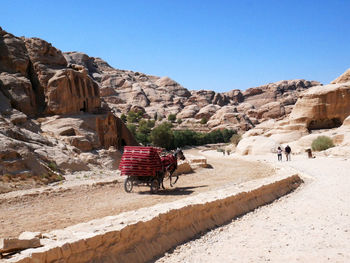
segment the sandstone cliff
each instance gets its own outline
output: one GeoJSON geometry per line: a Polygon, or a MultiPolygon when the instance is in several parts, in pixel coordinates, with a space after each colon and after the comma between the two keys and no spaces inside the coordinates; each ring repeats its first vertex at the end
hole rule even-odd
{"type": "Polygon", "coordinates": [[[107,162],[110,168],[117,169],[118,151],[123,145],[133,145],[137,143],[121,120],[107,107],[102,108],[99,85],[89,74],[88,70],[80,65],[68,64],[61,51],[57,49],[47,42],[37,38],[19,38],[5,31],[0,28],[0,173],[0,192],[5,192],[18,187],[31,187],[35,185],[62,179],[62,174],[66,171],[86,170],[96,166],[102,166],[107,162]]]}
{"type": "Polygon", "coordinates": [[[239,144],[236,151],[241,154],[262,154],[275,151],[278,146],[289,144],[292,148],[294,153],[304,153],[306,149],[311,148],[312,141],[321,135],[330,137],[337,146],[324,152],[324,154],[329,154],[342,156],[346,156],[350,151],[349,121],[350,115],[350,82],[347,81],[348,71],[347,71],[330,84],[323,86],[315,86],[301,93],[289,117],[283,120],[277,121],[272,119],[258,125],[243,135],[243,139],[239,144]]]}

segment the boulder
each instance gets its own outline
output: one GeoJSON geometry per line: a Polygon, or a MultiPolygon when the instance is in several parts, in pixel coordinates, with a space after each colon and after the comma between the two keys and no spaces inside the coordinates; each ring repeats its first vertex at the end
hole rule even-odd
{"type": "Polygon", "coordinates": [[[305,125],[309,130],[339,127],[350,114],[350,83],[343,83],[339,84],[331,84],[324,86],[317,86],[310,89],[303,94],[297,102],[290,116],[290,122],[305,125]]]}
{"type": "Polygon", "coordinates": [[[276,119],[284,116],[285,114],[285,110],[283,106],[280,102],[270,102],[260,107],[258,111],[257,112],[257,118],[260,119],[276,119]]]}
{"type": "Polygon", "coordinates": [[[181,112],[177,114],[177,118],[179,119],[190,118],[194,118],[197,112],[198,113],[200,109],[199,106],[195,105],[190,105],[183,108],[181,112]]]}
{"type": "Polygon", "coordinates": [[[36,102],[35,94],[32,88],[31,82],[25,77],[19,74],[11,74],[4,72],[0,74],[0,89],[4,95],[8,98],[12,106],[18,110],[21,111],[29,116],[33,116],[37,113],[36,102]]]}
{"type": "Polygon", "coordinates": [[[240,154],[241,155],[262,155],[273,152],[276,150],[279,145],[277,142],[270,138],[262,136],[250,136],[252,137],[247,137],[242,139],[238,144],[236,148],[236,153],[240,154]]]}
{"type": "Polygon", "coordinates": [[[220,107],[220,106],[212,104],[210,104],[200,109],[200,110],[195,116],[196,119],[200,119],[205,118],[208,120],[212,117],[211,116],[215,114],[218,109],[219,111],[220,107]]]}
{"type": "Polygon", "coordinates": [[[9,253],[11,252],[24,250],[30,248],[36,248],[41,246],[40,239],[38,238],[27,239],[9,238],[0,238],[0,253],[9,253]]]}

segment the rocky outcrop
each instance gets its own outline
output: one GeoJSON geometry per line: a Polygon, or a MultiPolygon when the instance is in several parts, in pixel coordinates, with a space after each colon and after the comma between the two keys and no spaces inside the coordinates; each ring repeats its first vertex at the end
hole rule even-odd
{"type": "Polygon", "coordinates": [[[331,84],[324,86],[317,86],[312,88],[303,94],[297,102],[291,114],[290,119],[290,123],[303,123],[310,130],[332,128],[341,126],[346,117],[350,116],[350,83],[343,83],[341,84],[331,84]]]}
{"type": "Polygon", "coordinates": [[[70,114],[79,113],[80,111],[93,113],[94,112],[98,112],[101,104],[98,84],[91,79],[84,70],[77,71],[72,69],[65,69],[61,70],[58,70],[55,74],[49,81],[46,88],[47,108],[47,114],[70,114]]]}
{"type": "Polygon", "coordinates": [[[335,84],[342,83],[350,82],[350,68],[348,69],[340,76],[331,82],[331,84],[335,84]]]}
{"type": "MultiPolygon", "coordinates": [[[[106,103],[101,103],[99,83],[93,79],[98,79],[99,72],[88,56],[78,54],[68,63],[62,52],[44,40],[37,38],[18,38],[0,28],[0,145],[0,192],[30,187],[63,179],[62,173],[80,170],[87,170],[95,166],[105,165],[110,169],[117,169],[117,165],[119,156],[117,152],[125,145],[135,145],[136,143],[130,132],[118,117],[114,115],[106,103]]],[[[169,87],[174,84],[169,81],[165,83],[169,87]]],[[[99,61],[100,67],[108,67],[99,61]]]]}

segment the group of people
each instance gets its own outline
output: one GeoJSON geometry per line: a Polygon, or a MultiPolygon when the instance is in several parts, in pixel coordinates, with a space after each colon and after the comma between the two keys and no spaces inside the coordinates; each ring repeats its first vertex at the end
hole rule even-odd
{"type": "MultiPolygon", "coordinates": [[[[291,149],[289,145],[287,145],[284,150],[286,157],[286,161],[291,161],[291,149]]],[[[282,161],[282,153],[283,151],[281,147],[278,147],[277,151],[278,161],[282,161]]]]}

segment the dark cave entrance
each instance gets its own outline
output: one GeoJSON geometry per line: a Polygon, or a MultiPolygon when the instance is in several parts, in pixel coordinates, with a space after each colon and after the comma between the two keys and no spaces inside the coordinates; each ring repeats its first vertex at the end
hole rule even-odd
{"type": "Polygon", "coordinates": [[[308,129],[309,131],[323,129],[330,129],[340,127],[342,124],[342,120],[341,122],[340,118],[333,118],[331,119],[326,119],[312,120],[308,125],[308,129]]]}
{"type": "Polygon", "coordinates": [[[87,110],[87,102],[85,101],[83,101],[83,108],[80,109],[80,111],[86,112],[87,110]]]}

